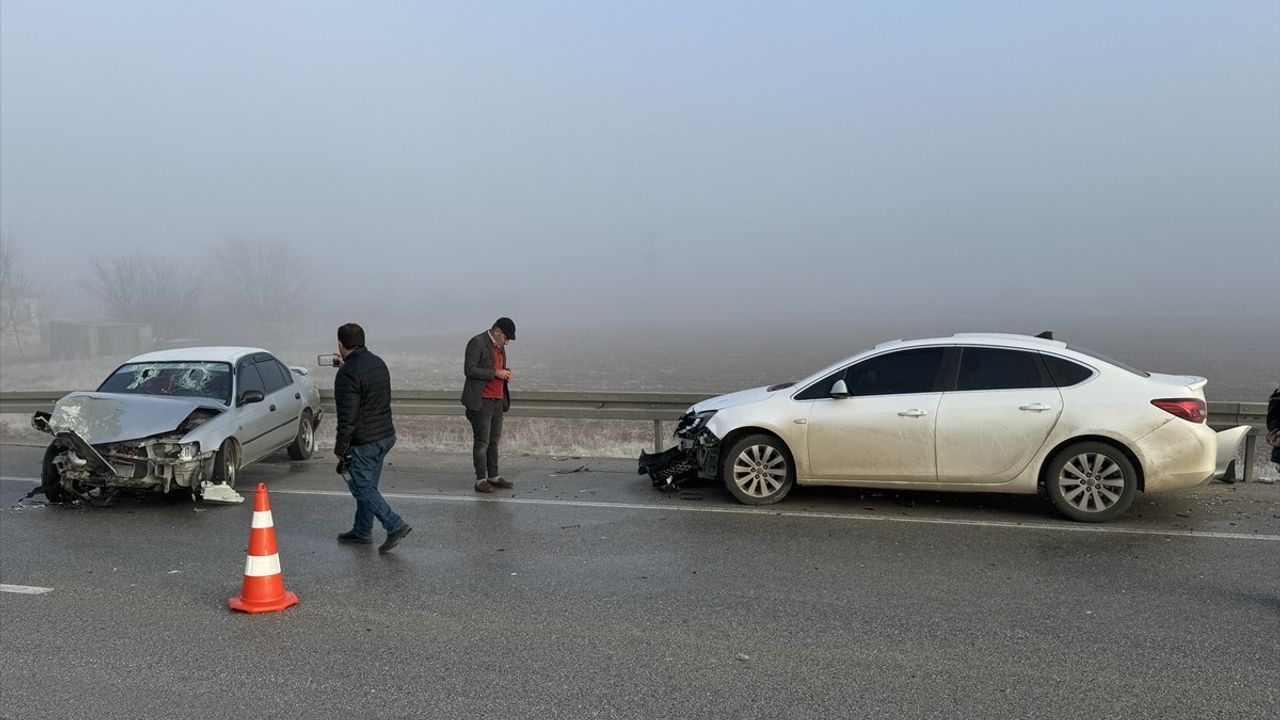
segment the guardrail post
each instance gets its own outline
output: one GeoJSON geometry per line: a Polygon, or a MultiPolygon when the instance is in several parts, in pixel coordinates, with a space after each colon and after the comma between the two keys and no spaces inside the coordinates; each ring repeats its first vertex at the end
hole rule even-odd
{"type": "Polygon", "coordinates": [[[662,430],[662,421],[654,419],[653,425],[654,452],[662,452],[662,446],[663,435],[662,430]]]}
{"type": "Polygon", "coordinates": [[[1244,482],[1251,482],[1255,480],[1255,461],[1257,433],[1251,430],[1246,436],[1245,441],[1245,453],[1243,479],[1244,482]]]}

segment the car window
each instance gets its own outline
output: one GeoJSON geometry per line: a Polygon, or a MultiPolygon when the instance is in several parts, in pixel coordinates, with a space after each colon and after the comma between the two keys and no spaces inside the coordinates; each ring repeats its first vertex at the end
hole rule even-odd
{"type": "Polygon", "coordinates": [[[802,391],[795,396],[795,400],[812,400],[817,399],[830,398],[830,392],[832,387],[837,380],[843,379],[845,373],[845,369],[841,370],[820,380],[802,391]]]}
{"type": "Polygon", "coordinates": [[[277,391],[284,387],[287,383],[286,375],[282,373],[278,363],[273,360],[264,360],[256,363],[256,367],[262,378],[265,388],[265,392],[269,394],[277,391]]]}
{"type": "Polygon", "coordinates": [[[1059,387],[1068,387],[1084,381],[1093,375],[1093,370],[1077,363],[1056,356],[1042,354],[1041,356],[1055,383],[1059,387]]]}
{"type": "Polygon", "coordinates": [[[272,361],[282,374],[285,379],[285,387],[293,384],[295,380],[293,372],[279,360],[273,358],[272,361]]]}
{"type": "Polygon", "coordinates": [[[1036,353],[1016,350],[995,348],[965,347],[962,352],[956,387],[956,391],[993,390],[1043,387],[1050,384],[1040,371],[1036,353]]]}
{"type": "Polygon", "coordinates": [[[247,363],[241,366],[237,374],[238,385],[237,392],[239,398],[242,398],[247,391],[256,390],[266,394],[265,386],[261,376],[253,363],[247,363]]]}
{"type": "Polygon", "coordinates": [[[1093,351],[1073,345],[1068,345],[1067,349],[1107,363],[1113,365],[1133,374],[1143,377],[1150,377],[1150,373],[1141,370],[1122,362],[1093,351]]]}
{"type": "Polygon", "coordinates": [[[934,391],[937,387],[946,352],[946,348],[919,348],[899,351],[875,357],[856,364],[848,369],[844,377],[848,390],[855,396],[871,396],[921,393],[934,391]]]}
{"type": "Polygon", "coordinates": [[[129,363],[119,368],[99,386],[98,392],[208,398],[227,404],[230,400],[231,382],[231,368],[227,363],[205,362],[154,362],[150,363],[129,363]]]}

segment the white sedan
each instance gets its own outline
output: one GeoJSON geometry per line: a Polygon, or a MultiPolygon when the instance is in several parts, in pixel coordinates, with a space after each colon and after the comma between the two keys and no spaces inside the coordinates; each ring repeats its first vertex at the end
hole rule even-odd
{"type": "Polygon", "coordinates": [[[1206,425],[1205,378],[1148,373],[1046,337],[994,334],[959,334],[944,338],[886,342],[799,381],[720,396],[696,404],[682,417],[676,433],[681,445],[659,455],[641,455],[641,467],[658,485],[678,483],[683,477],[721,478],[734,497],[746,504],[767,504],[781,501],[795,484],[976,492],[1045,493],[1059,512],[1074,520],[1097,522],[1113,519],[1125,511],[1138,491],[1159,492],[1198,486],[1224,471],[1248,427],[1215,432],[1206,425]]]}

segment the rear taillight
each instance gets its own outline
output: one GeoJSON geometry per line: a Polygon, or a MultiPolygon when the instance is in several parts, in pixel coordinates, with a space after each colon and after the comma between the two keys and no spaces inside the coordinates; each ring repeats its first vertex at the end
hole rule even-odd
{"type": "Polygon", "coordinates": [[[1185,398],[1183,399],[1158,399],[1150,401],[1153,405],[1175,416],[1193,423],[1204,423],[1207,417],[1207,407],[1204,400],[1193,398],[1185,398]]]}

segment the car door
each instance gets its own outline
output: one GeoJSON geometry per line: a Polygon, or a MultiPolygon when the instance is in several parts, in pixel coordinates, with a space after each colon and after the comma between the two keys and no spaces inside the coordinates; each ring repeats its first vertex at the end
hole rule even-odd
{"type": "Polygon", "coordinates": [[[940,483],[990,484],[1007,482],[1021,473],[1045,442],[1062,412],[1061,395],[1036,352],[992,347],[962,347],[954,387],[943,395],[937,417],[937,451],[938,479],[940,483]]]}
{"type": "Polygon", "coordinates": [[[277,415],[270,410],[270,403],[263,380],[251,357],[237,363],[236,380],[236,398],[237,427],[236,436],[240,443],[242,451],[242,464],[247,464],[257,460],[270,451],[270,435],[275,426],[274,420],[277,415]],[[262,392],[265,398],[262,402],[243,404],[245,393],[254,390],[262,392]]]}
{"type": "Polygon", "coordinates": [[[267,355],[260,356],[256,365],[267,389],[269,409],[274,415],[269,441],[270,451],[289,444],[296,436],[302,404],[301,393],[294,385],[292,373],[273,357],[267,355]]]}
{"type": "Polygon", "coordinates": [[[947,347],[926,347],[899,350],[863,360],[848,368],[842,377],[851,396],[843,398],[814,398],[807,425],[807,447],[810,471],[814,478],[829,481],[887,480],[909,482],[934,482],[936,473],[934,442],[936,412],[940,401],[947,347]]]}

